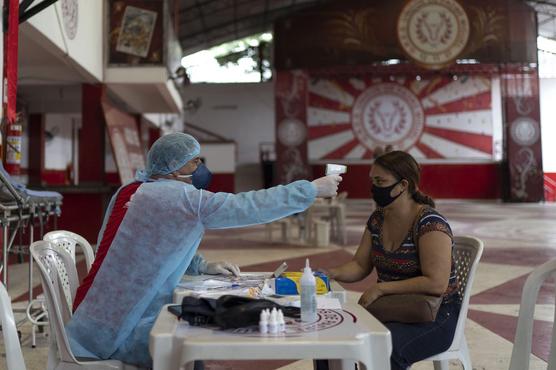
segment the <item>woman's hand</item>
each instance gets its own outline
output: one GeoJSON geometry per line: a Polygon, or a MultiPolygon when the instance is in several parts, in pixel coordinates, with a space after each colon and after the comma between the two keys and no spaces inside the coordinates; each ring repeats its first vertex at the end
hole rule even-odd
{"type": "Polygon", "coordinates": [[[359,304],[365,308],[366,308],[371,304],[377,299],[384,295],[384,294],[380,287],[380,283],[373,286],[369,289],[363,293],[358,302],[359,304]]]}

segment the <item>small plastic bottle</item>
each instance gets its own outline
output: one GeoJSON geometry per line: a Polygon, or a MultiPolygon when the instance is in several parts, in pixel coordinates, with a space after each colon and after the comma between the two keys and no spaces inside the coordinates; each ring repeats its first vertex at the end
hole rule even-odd
{"type": "Polygon", "coordinates": [[[264,334],[268,333],[268,328],[269,330],[268,323],[268,317],[269,315],[267,311],[266,310],[262,310],[260,315],[259,328],[260,333],[264,334]]]}
{"type": "Polygon", "coordinates": [[[278,333],[279,325],[278,320],[278,316],[277,312],[275,308],[273,308],[270,314],[269,325],[268,324],[269,332],[269,333],[274,334],[278,333]]]}
{"type": "Polygon", "coordinates": [[[317,319],[317,312],[316,289],[316,280],[309,265],[309,259],[306,259],[306,265],[300,281],[301,285],[301,295],[300,299],[301,317],[301,321],[306,322],[315,322],[317,319]]]}
{"type": "Polygon", "coordinates": [[[281,309],[279,309],[278,312],[278,316],[279,332],[285,332],[285,322],[284,315],[281,309]]]}

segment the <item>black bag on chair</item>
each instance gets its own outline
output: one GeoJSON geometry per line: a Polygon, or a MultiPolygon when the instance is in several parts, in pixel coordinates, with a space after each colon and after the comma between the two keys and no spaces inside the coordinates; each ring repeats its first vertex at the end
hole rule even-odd
{"type": "Polygon", "coordinates": [[[187,321],[193,326],[216,325],[223,329],[246,327],[259,324],[260,312],[264,309],[270,309],[274,308],[282,310],[285,316],[298,318],[300,314],[299,308],[289,307],[282,306],[272,301],[264,299],[257,299],[232,295],[224,295],[217,299],[207,298],[199,298],[188,296],[184,297],[182,301],[180,318],[187,321]]]}

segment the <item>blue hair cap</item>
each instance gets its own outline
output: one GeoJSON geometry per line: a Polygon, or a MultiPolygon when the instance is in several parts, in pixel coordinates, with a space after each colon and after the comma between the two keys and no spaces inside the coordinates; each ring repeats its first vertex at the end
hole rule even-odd
{"type": "Polygon", "coordinates": [[[147,164],[145,170],[137,171],[136,179],[140,181],[146,181],[154,175],[166,175],[175,171],[181,168],[189,161],[200,155],[200,144],[193,136],[183,133],[172,133],[157,139],[150,149],[147,154],[147,164]]]}

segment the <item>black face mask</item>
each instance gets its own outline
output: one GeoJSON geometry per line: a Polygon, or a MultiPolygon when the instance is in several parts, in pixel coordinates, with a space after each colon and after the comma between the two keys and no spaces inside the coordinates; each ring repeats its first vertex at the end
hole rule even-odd
{"type": "Polygon", "coordinates": [[[383,187],[379,187],[375,185],[372,186],[373,199],[379,207],[383,208],[389,205],[401,195],[403,191],[399,194],[394,197],[393,198],[390,194],[393,188],[403,180],[399,180],[399,181],[389,186],[383,187]]]}

